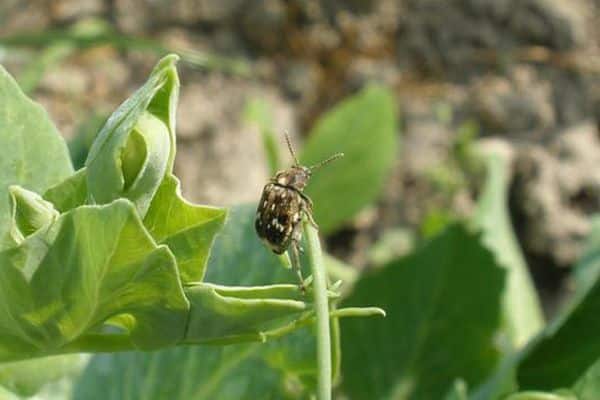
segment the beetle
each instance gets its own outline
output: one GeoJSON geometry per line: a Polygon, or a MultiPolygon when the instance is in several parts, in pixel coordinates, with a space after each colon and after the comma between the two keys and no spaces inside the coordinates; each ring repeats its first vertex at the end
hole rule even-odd
{"type": "Polygon", "coordinates": [[[302,236],[302,221],[305,215],[311,225],[318,229],[312,214],[313,204],[310,198],[303,192],[314,170],[319,168],[326,164],[343,156],[343,153],[338,153],[310,167],[303,166],[299,162],[288,135],[284,135],[294,163],[290,168],[277,172],[264,187],[257,209],[254,226],[258,236],[274,254],[281,255],[290,248],[292,253],[292,266],[299,278],[301,291],[305,290],[304,281],[301,273],[300,260],[300,243],[302,236]]]}

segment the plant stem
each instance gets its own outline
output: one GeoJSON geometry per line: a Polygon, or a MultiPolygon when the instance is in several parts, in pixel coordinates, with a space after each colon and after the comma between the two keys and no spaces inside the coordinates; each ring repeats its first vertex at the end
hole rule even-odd
{"type": "Polygon", "coordinates": [[[329,309],[327,290],[327,278],[317,229],[308,222],[304,221],[304,232],[307,244],[307,253],[312,272],[313,280],[313,285],[314,303],[316,318],[318,379],[317,384],[317,400],[331,400],[332,384],[331,338],[330,330],[329,309]]]}

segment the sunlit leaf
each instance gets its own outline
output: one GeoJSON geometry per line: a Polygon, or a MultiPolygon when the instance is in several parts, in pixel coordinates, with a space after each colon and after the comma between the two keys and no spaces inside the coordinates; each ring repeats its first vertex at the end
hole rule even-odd
{"type": "Polygon", "coordinates": [[[507,273],[506,287],[503,296],[504,321],[507,325],[510,344],[515,348],[519,348],[544,327],[544,321],[539,300],[525,261],[511,225],[507,204],[508,196],[508,161],[495,153],[487,158],[487,179],[482,192],[474,220],[475,225],[482,230],[484,243],[494,254],[500,266],[506,269],[507,273]]]}
{"type": "MultiPolygon", "coordinates": [[[[130,353],[95,356],[76,387],[74,399],[121,399],[130,396],[152,400],[157,399],[251,399],[297,399],[313,387],[316,378],[316,363],[315,342],[311,327],[306,327],[280,339],[270,339],[264,344],[247,344],[233,345],[222,348],[212,346],[186,347],[151,353],[130,353]]],[[[291,271],[282,267],[279,260],[260,242],[254,233],[253,225],[255,205],[234,208],[222,233],[218,237],[211,255],[205,280],[219,288],[223,285],[263,285],[271,283],[283,284],[280,289],[265,287],[264,292],[272,291],[268,298],[277,299],[277,295],[293,289],[299,300],[302,296],[295,285],[284,285],[295,280],[295,275],[291,271]]],[[[205,330],[197,329],[201,334],[210,335],[212,331],[228,327],[223,325],[204,323],[205,330]]],[[[260,319],[268,315],[262,312],[257,318],[249,314],[246,326],[260,325],[260,319]]],[[[214,308],[232,316],[238,313],[234,303],[231,307],[219,306],[214,308]]],[[[237,291],[240,298],[248,298],[243,287],[229,286],[230,293],[237,291]]],[[[261,308],[265,305],[257,302],[253,306],[261,308]]],[[[278,312],[274,307],[269,313],[278,312]]],[[[190,297],[193,309],[195,301],[190,297]]],[[[197,322],[192,321],[192,330],[197,322]]]]}
{"type": "Polygon", "coordinates": [[[69,176],[73,171],[66,145],[45,111],[38,105],[25,96],[12,77],[0,65],[0,148],[2,152],[0,159],[0,238],[4,237],[8,229],[10,216],[8,200],[8,187],[13,184],[17,184],[25,188],[39,193],[69,176]]]}
{"type": "Polygon", "coordinates": [[[312,165],[342,151],[346,156],[314,172],[306,191],[314,203],[314,215],[321,231],[327,233],[339,227],[363,208],[374,201],[380,194],[397,152],[397,129],[395,104],[392,94],[386,89],[376,86],[370,86],[351,98],[345,100],[324,115],[314,126],[300,155],[301,164],[312,165]]]}
{"type": "Polygon", "coordinates": [[[130,199],[135,205],[141,216],[145,215],[156,192],[166,174],[172,172],[175,153],[175,115],[179,89],[179,81],[175,67],[177,56],[169,55],[159,61],[146,83],[122,104],[110,117],[99,133],[90,150],[86,163],[88,196],[90,202],[104,204],[122,197],[130,199]]]}

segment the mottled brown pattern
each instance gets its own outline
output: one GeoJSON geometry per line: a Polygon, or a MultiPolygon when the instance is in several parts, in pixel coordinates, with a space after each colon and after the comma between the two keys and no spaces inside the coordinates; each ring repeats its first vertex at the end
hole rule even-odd
{"type": "Polygon", "coordinates": [[[299,223],[301,220],[302,212],[306,209],[305,204],[305,200],[299,192],[292,188],[287,187],[274,183],[269,183],[264,188],[258,208],[255,221],[255,227],[259,236],[267,245],[271,250],[278,254],[281,254],[286,251],[295,235],[299,240],[300,228],[299,223]]]}
{"type": "Polygon", "coordinates": [[[304,283],[301,272],[300,258],[299,254],[301,250],[300,243],[302,233],[301,222],[304,215],[315,228],[318,228],[312,216],[312,201],[302,193],[314,170],[344,155],[336,154],[310,167],[300,165],[288,136],[286,134],[286,140],[291,154],[295,162],[290,168],[277,173],[264,188],[257,210],[255,221],[255,230],[262,241],[276,254],[283,254],[287,249],[291,248],[292,267],[297,274],[300,281],[300,287],[304,292],[304,283]]]}

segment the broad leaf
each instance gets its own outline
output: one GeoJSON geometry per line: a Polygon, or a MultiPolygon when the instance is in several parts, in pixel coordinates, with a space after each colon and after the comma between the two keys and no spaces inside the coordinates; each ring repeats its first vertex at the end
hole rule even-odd
{"type": "Polygon", "coordinates": [[[375,303],[386,310],[387,318],[370,320],[356,319],[342,321],[342,380],[344,392],[352,399],[431,399],[442,398],[455,379],[463,378],[469,386],[477,385],[493,370],[499,358],[494,336],[501,323],[501,297],[505,273],[496,264],[493,256],[483,245],[479,236],[468,232],[459,225],[453,225],[408,257],[400,259],[358,279],[353,293],[343,304],[375,303]]]}
{"type": "Polygon", "coordinates": [[[87,172],[85,168],[82,168],[66,179],[51,187],[43,194],[43,198],[51,202],[55,208],[62,213],[66,212],[82,205],[85,205],[88,197],[87,182],[87,172]]]}
{"type": "Polygon", "coordinates": [[[54,125],[49,119],[47,113],[38,105],[25,96],[12,77],[0,65],[0,147],[3,153],[0,159],[0,238],[4,237],[8,229],[9,221],[8,187],[14,183],[30,190],[41,192],[72,174],[72,168],[67,148],[54,125]]]}
{"type": "Polygon", "coordinates": [[[558,386],[568,387],[594,363],[600,354],[600,342],[596,333],[600,327],[597,320],[597,311],[600,306],[600,282],[596,268],[600,261],[600,243],[597,239],[597,232],[595,227],[590,236],[585,254],[579,264],[575,269],[579,285],[579,290],[569,306],[524,352],[518,368],[517,378],[520,388],[548,389],[558,386]]]}
{"type": "Polygon", "coordinates": [[[306,165],[313,165],[338,152],[343,152],[346,156],[314,172],[306,191],[314,203],[314,216],[322,231],[326,233],[338,228],[363,208],[374,201],[379,195],[394,161],[397,150],[397,129],[395,103],[392,95],[388,90],[372,85],[354,96],[342,102],[322,117],[312,130],[300,156],[301,162],[306,165]]]}
{"type": "Polygon", "coordinates": [[[206,265],[211,247],[215,236],[222,227],[225,221],[226,211],[220,208],[194,205],[184,200],[180,194],[179,182],[175,176],[169,174],[159,187],[154,197],[144,220],[144,224],[157,242],[168,246],[175,256],[182,281],[186,283],[192,281],[199,281],[203,279],[206,265]]]}
{"type": "Polygon", "coordinates": [[[500,266],[506,269],[507,275],[506,287],[503,294],[504,321],[507,325],[510,342],[513,348],[520,348],[535,334],[543,328],[544,322],[539,301],[525,261],[514,234],[510,221],[507,204],[508,190],[508,169],[507,160],[499,155],[494,154],[487,158],[487,179],[480,198],[477,211],[474,219],[475,225],[481,229],[484,243],[494,254],[500,266]]]}
{"type": "MultiPolygon", "coordinates": [[[[120,399],[129,396],[152,400],[157,399],[269,399],[300,398],[314,383],[316,374],[315,345],[311,327],[306,327],[280,339],[270,339],[264,344],[239,344],[221,348],[212,346],[186,347],[151,353],[129,353],[95,356],[76,386],[74,399],[120,399]]],[[[232,286],[227,289],[222,285],[261,285],[277,282],[294,282],[295,276],[291,271],[282,267],[280,260],[264,247],[253,232],[254,206],[234,207],[222,233],[217,239],[211,255],[205,280],[212,283],[202,284],[203,292],[211,288],[238,293],[239,297],[248,299],[247,288],[232,286]]],[[[284,298],[293,298],[292,290],[298,298],[302,296],[295,285],[281,285],[252,289],[271,293],[268,298],[275,300],[278,295],[285,294],[284,298]]],[[[266,312],[262,312],[256,317],[248,314],[247,326],[251,327],[276,309],[266,312]]],[[[228,303],[231,307],[218,306],[211,308],[234,316],[238,313],[233,301],[228,303]]],[[[201,334],[208,335],[215,329],[222,329],[225,325],[203,323],[205,329],[197,329],[201,334]]],[[[199,289],[185,288],[192,303],[192,311],[196,302],[193,292],[199,289]]],[[[250,306],[264,307],[263,300],[250,306]]],[[[194,330],[195,323],[193,314],[190,329],[194,330]]]]}
{"type": "MultiPolygon", "coordinates": [[[[174,175],[169,174],[164,179],[154,195],[144,220],[144,224],[155,241],[161,244],[166,244],[175,256],[180,276],[183,282],[199,281],[203,278],[211,246],[215,236],[222,227],[226,216],[226,210],[221,208],[191,204],[182,197],[180,191],[180,183],[174,175]]],[[[87,199],[87,170],[83,168],[68,179],[51,188],[44,194],[44,198],[52,202],[57,209],[63,212],[85,204],[87,199]]]]}
{"type": "Polygon", "coordinates": [[[550,390],[562,387],[571,387],[598,358],[600,354],[600,343],[597,339],[597,312],[600,302],[600,282],[596,268],[600,261],[600,243],[597,239],[596,226],[590,235],[584,256],[575,268],[575,275],[578,290],[569,305],[541,332],[522,350],[506,357],[502,364],[491,378],[477,390],[473,399],[482,400],[501,397],[517,390],[550,390]]]}
{"type": "Polygon", "coordinates": [[[600,358],[586,371],[584,375],[579,378],[573,387],[573,391],[579,396],[579,400],[595,400],[600,398],[600,358]]]}
{"type": "MultiPolygon", "coordinates": [[[[39,390],[50,382],[54,382],[64,378],[66,375],[71,376],[77,373],[83,365],[84,356],[80,355],[68,355],[66,356],[56,356],[37,359],[5,363],[0,364],[0,385],[19,395],[28,397],[36,394],[39,390]]],[[[3,400],[6,397],[0,396],[3,400]]]]}
{"type": "MultiPolygon", "coordinates": [[[[517,377],[520,389],[551,389],[555,387],[570,387],[600,356],[600,321],[597,316],[600,308],[600,280],[591,267],[577,267],[577,271],[586,271],[590,280],[576,295],[569,307],[549,326],[540,335],[525,351],[518,368],[517,377]]],[[[590,247],[582,262],[591,265],[599,263],[600,255],[599,247],[590,247]]],[[[599,242],[589,240],[596,246],[600,246],[599,242]]]]}
{"type": "Polygon", "coordinates": [[[583,375],[579,377],[573,386],[569,388],[562,388],[547,392],[535,391],[533,390],[515,393],[504,398],[507,400],[597,400],[600,396],[600,361],[596,361],[583,375]]]}
{"type": "Polygon", "coordinates": [[[220,347],[188,347],[150,353],[125,353],[95,356],[75,386],[73,400],[118,400],[125,399],[164,400],[194,400],[217,399],[221,400],[290,399],[298,399],[295,395],[286,394],[284,371],[273,367],[259,354],[264,346],[256,344],[220,347]]]}
{"type": "Polygon", "coordinates": [[[20,359],[59,353],[71,343],[81,339],[112,317],[127,314],[129,325],[121,325],[127,332],[132,343],[140,348],[153,348],[175,343],[182,340],[189,304],[183,293],[173,256],[166,246],[156,246],[145,230],[130,201],[120,200],[105,206],[84,206],[64,214],[48,229],[36,232],[18,246],[0,253],[0,305],[0,360],[20,359]]]}

